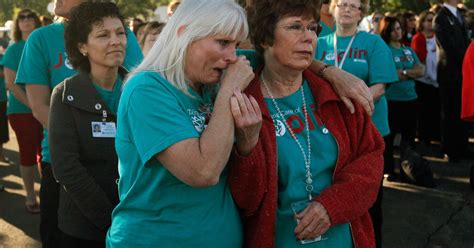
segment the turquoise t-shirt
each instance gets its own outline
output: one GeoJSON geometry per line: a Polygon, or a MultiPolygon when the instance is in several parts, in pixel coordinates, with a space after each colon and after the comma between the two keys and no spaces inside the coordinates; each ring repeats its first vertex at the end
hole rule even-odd
{"type": "Polygon", "coordinates": [[[169,83],[157,72],[140,72],[129,79],[125,85],[119,105],[117,122],[116,149],[119,159],[119,194],[120,202],[112,212],[112,224],[107,234],[106,247],[238,247],[242,247],[243,237],[239,214],[227,184],[227,171],[223,172],[217,185],[204,188],[194,188],[184,183],[171,174],[154,156],[176,143],[183,140],[199,137],[206,127],[213,100],[206,88],[203,98],[191,90],[192,97],[183,93],[169,83]]]}
{"type": "MultiPolygon", "coordinates": [[[[350,73],[364,81],[369,86],[378,83],[389,83],[398,81],[398,77],[392,57],[391,51],[380,36],[370,34],[360,31],[357,35],[343,65],[342,69],[350,73]]],[[[388,122],[388,109],[386,97],[382,96],[375,104],[375,109],[371,119],[383,137],[390,133],[388,122]]],[[[334,35],[330,35],[318,39],[315,58],[331,65],[335,65],[334,46],[334,35]]],[[[352,35],[345,37],[338,37],[337,39],[339,61],[341,61],[344,53],[350,42],[352,35]]]]}
{"type": "MultiPolygon", "coordinates": [[[[291,205],[296,202],[307,200],[308,196],[306,189],[305,177],[306,173],[304,159],[302,153],[283,121],[287,123],[293,130],[305,152],[307,152],[306,126],[301,92],[300,90],[287,97],[275,99],[286,120],[282,120],[270,97],[265,100],[275,125],[278,157],[278,205],[275,243],[276,247],[352,247],[352,237],[348,223],[334,226],[322,235],[322,240],[311,244],[301,245],[294,234],[296,223],[291,205]]],[[[305,99],[309,116],[309,122],[311,149],[311,171],[313,175],[313,196],[317,195],[327,188],[331,186],[338,154],[337,144],[333,136],[329,133],[323,133],[324,124],[319,115],[315,115],[315,100],[308,85],[305,80],[304,87],[305,99]]]]}
{"type": "MultiPolygon", "coordinates": [[[[29,37],[24,49],[17,74],[16,83],[23,84],[30,84],[45,85],[49,86],[51,90],[65,79],[75,74],[73,69],[67,58],[64,41],[64,23],[55,23],[35,30],[29,37]]],[[[141,50],[135,37],[131,31],[127,29],[127,42],[126,55],[123,66],[129,70],[139,64],[143,58],[141,50]]],[[[47,129],[44,129],[44,137],[42,143],[42,157],[44,162],[51,162],[50,158],[47,129]]]]}
{"type": "MultiPolygon", "coordinates": [[[[4,102],[7,101],[7,96],[5,82],[4,77],[0,77],[0,102],[4,102]]],[[[0,69],[3,73],[3,56],[4,55],[0,54],[0,69]]]]}
{"type": "Polygon", "coordinates": [[[333,29],[332,29],[324,23],[321,21],[318,23],[322,26],[322,30],[318,37],[321,38],[319,37],[324,37],[334,33],[336,30],[336,25],[334,25],[333,29]]]}
{"type": "MultiPolygon", "coordinates": [[[[408,80],[398,81],[392,84],[386,89],[385,94],[387,99],[393,101],[409,101],[417,99],[417,96],[415,88],[415,80],[411,79],[408,80]]],[[[412,69],[415,65],[420,63],[420,62],[415,52],[409,47],[393,48],[395,47],[390,46],[393,55],[393,59],[395,63],[397,69],[412,69]]]]}
{"type": "MultiPolygon", "coordinates": [[[[25,44],[25,40],[20,40],[9,46],[5,53],[4,60],[4,66],[16,72],[17,73],[20,62],[21,57],[25,44]]],[[[22,103],[9,91],[8,100],[7,114],[30,113],[32,112],[31,109],[22,103]]],[[[24,89],[24,86],[21,87],[24,89]]]]}
{"type": "Polygon", "coordinates": [[[119,101],[121,96],[122,90],[122,79],[118,78],[115,83],[112,90],[108,90],[94,84],[94,86],[97,91],[106,104],[110,111],[115,114],[117,113],[119,101]]]}

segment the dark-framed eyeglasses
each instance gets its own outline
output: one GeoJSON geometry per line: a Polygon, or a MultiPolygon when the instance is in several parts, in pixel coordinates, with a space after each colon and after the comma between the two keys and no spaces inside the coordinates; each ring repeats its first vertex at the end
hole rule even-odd
{"type": "Polygon", "coordinates": [[[286,30],[290,32],[295,34],[300,35],[304,34],[305,30],[307,30],[311,33],[318,35],[320,34],[322,30],[322,26],[318,23],[314,23],[307,26],[306,26],[301,23],[294,23],[290,24],[281,26],[286,30]]]}
{"type": "Polygon", "coordinates": [[[35,13],[29,13],[27,14],[20,14],[19,13],[18,18],[20,21],[30,19],[32,20],[33,19],[37,16],[36,15],[35,13]]]}

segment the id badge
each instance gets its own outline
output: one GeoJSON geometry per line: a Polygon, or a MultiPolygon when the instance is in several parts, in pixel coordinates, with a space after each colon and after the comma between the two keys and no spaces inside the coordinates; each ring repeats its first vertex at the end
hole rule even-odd
{"type": "MultiPolygon", "coordinates": [[[[292,210],[295,215],[303,211],[308,206],[311,204],[311,201],[307,200],[302,200],[304,201],[293,202],[291,205],[292,210]]],[[[312,239],[308,239],[300,240],[299,242],[302,244],[308,244],[316,242],[323,240],[321,235],[317,237],[312,239]]],[[[299,224],[300,220],[298,219],[296,219],[296,223],[299,224]]]]}
{"type": "Polygon", "coordinates": [[[114,122],[91,122],[92,132],[92,136],[96,138],[115,138],[116,134],[116,127],[114,122]]]}

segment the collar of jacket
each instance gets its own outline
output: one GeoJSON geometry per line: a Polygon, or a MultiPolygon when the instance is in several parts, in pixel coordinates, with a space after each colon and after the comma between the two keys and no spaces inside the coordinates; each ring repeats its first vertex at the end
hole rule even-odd
{"type": "MultiPolygon", "coordinates": [[[[331,101],[341,101],[338,95],[336,95],[330,84],[323,79],[317,76],[312,72],[308,69],[303,71],[303,78],[306,79],[310,87],[316,103],[318,110],[324,104],[331,101]]],[[[263,94],[260,86],[262,83],[260,78],[263,68],[263,66],[256,71],[254,81],[250,83],[246,91],[250,93],[256,98],[257,102],[264,102],[263,94]]],[[[263,118],[266,118],[272,120],[270,114],[269,109],[265,107],[261,107],[263,118]]]]}
{"type": "MultiPolygon", "coordinates": [[[[91,79],[88,73],[79,71],[77,74],[69,78],[64,81],[64,89],[62,97],[62,101],[63,103],[85,111],[94,113],[101,114],[103,110],[106,110],[108,114],[114,115],[95,88],[91,79]]],[[[118,75],[124,79],[128,72],[125,68],[119,67],[118,75]]]]}

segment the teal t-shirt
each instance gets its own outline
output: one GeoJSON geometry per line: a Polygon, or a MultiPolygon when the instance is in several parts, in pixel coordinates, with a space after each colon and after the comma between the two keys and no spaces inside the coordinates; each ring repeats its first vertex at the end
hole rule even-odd
{"type": "MultiPolygon", "coordinates": [[[[4,102],[7,101],[7,96],[5,82],[4,77],[0,77],[0,102],[4,102]]],[[[0,71],[1,69],[3,73],[3,59],[4,59],[2,54],[0,54],[0,71]]]]}
{"type": "MultiPolygon", "coordinates": [[[[393,101],[409,101],[417,99],[417,96],[415,88],[415,80],[411,79],[408,80],[398,81],[392,84],[386,89],[385,94],[387,99],[393,101]]],[[[420,63],[420,62],[415,52],[409,47],[393,48],[395,47],[390,46],[393,55],[393,59],[395,63],[396,69],[412,69],[415,65],[420,63]]]]}
{"type": "Polygon", "coordinates": [[[122,79],[118,78],[115,83],[112,90],[108,90],[94,84],[94,86],[97,91],[106,104],[110,111],[115,114],[117,113],[119,101],[121,96],[122,90],[122,79]]]}
{"type": "MultiPolygon", "coordinates": [[[[17,73],[20,62],[21,57],[25,44],[25,40],[21,40],[16,42],[9,46],[5,53],[4,60],[4,66],[16,72],[17,73]]],[[[22,103],[9,91],[8,100],[7,114],[30,113],[32,112],[31,109],[22,103]]],[[[24,86],[21,87],[24,89],[24,86]]]]}
{"type": "MultiPolygon", "coordinates": [[[[16,83],[23,84],[30,84],[45,85],[49,86],[51,90],[65,79],[75,74],[75,71],[69,62],[67,58],[64,41],[64,23],[55,23],[35,30],[29,37],[24,48],[19,68],[17,72],[16,83]]],[[[131,31],[127,29],[127,42],[126,55],[123,66],[129,70],[141,62],[143,56],[137,41],[135,37],[131,31]]],[[[47,129],[45,129],[42,144],[42,157],[44,162],[51,162],[50,158],[47,129]]]]}
{"type": "MultiPolygon", "coordinates": [[[[342,69],[350,73],[364,81],[369,86],[378,83],[389,83],[398,81],[398,77],[392,57],[391,51],[383,40],[379,36],[370,34],[361,31],[357,33],[356,37],[350,49],[343,65],[342,69]]],[[[375,109],[371,119],[383,137],[390,133],[388,122],[388,107],[386,98],[383,95],[375,104],[375,109]]],[[[335,65],[334,44],[334,35],[330,35],[318,39],[315,58],[331,65],[335,65]]],[[[352,35],[345,37],[337,37],[337,39],[339,61],[341,61],[344,54],[350,42],[352,35]]]]}
{"type": "Polygon", "coordinates": [[[243,237],[239,214],[227,184],[227,171],[223,172],[217,185],[204,188],[193,188],[173,176],[154,156],[177,142],[192,138],[198,138],[204,130],[212,110],[212,94],[206,88],[203,98],[191,90],[192,97],[179,91],[156,72],[140,72],[129,79],[125,85],[119,105],[117,122],[116,149],[119,159],[119,194],[120,202],[112,213],[112,224],[107,234],[106,243],[107,247],[238,247],[242,247],[243,237]]]}
{"type": "Polygon", "coordinates": [[[332,29],[324,23],[321,21],[318,23],[322,26],[322,30],[321,32],[318,36],[320,39],[320,37],[324,37],[334,33],[336,30],[336,25],[334,25],[333,29],[332,29]]]}
{"type": "MultiPolygon", "coordinates": [[[[275,99],[284,117],[283,121],[270,98],[264,99],[269,110],[276,128],[276,136],[278,160],[278,205],[275,243],[277,247],[352,247],[352,237],[348,223],[334,226],[321,236],[323,240],[302,246],[296,239],[294,232],[296,224],[292,207],[292,203],[308,200],[308,195],[305,189],[306,185],[305,180],[306,173],[304,160],[301,150],[287,129],[285,122],[291,127],[306,153],[308,148],[305,119],[301,89],[287,97],[275,99]]],[[[304,82],[305,99],[308,112],[311,148],[311,171],[313,175],[313,197],[332,185],[332,179],[338,155],[338,148],[335,139],[329,132],[323,133],[324,123],[316,113],[316,103],[308,84],[304,82]]]]}

